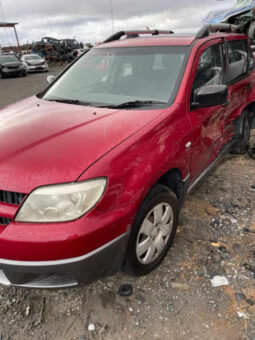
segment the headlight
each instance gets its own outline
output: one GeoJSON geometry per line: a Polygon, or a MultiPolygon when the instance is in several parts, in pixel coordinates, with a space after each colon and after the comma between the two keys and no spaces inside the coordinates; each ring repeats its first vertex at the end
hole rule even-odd
{"type": "Polygon", "coordinates": [[[28,222],[43,223],[56,222],[71,221],[80,217],[93,208],[103,195],[107,182],[106,178],[100,178],[98,179],[82,182],[46,186],[33,190],[24,202],[16,216],[15,221],[20,222],[28,222]]]}

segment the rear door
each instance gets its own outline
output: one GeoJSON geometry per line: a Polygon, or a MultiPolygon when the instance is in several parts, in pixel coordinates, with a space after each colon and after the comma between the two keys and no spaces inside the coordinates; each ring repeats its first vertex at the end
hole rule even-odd
{"type": "Polygon", "coordinates": [[[216,157],[222,146],[222,118],[224,114],[224,106],[220,105],[206,108],[192,108],[192,104],[194,99],[194,94],[202,87],[208,85],[220,85],[225,84],[226,79],[225,74],[225,66],[223,54],[223,39],[216,39],[208,42],[201,47],[196,58],[192,75],[192,83],[190,87],[190,105],[188,114],[189,116],[193,131],[192,151],[191,172],[191,181],[197,177],[212,161],[216,157]]]}
{"type": "Polygon", "coordinates": [[[242,112],[246,103],[248,92],[251,91],[251,87],[250,78],[248,72],[248,48],[249,48],[247,39],[238,40],[231,38],[227,38],[226,45],[227,71],[228,97],[228,103],[224,115],[224,134],[223,132],[224,143],[228,142],[233,135],[234,131],[233,126],[233,122],[242,112]]]}

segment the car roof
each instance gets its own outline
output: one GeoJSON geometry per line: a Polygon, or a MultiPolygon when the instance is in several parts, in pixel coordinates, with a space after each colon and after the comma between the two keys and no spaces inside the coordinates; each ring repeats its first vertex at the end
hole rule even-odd
{"type": "Polygon", "coordinates": [[[201,40],[206,41],[208,40],[220,38],[232,36],[237,36],[244,37],[244,34],[234,33],[227,33],[221,32],[223,33],[211,33],[206,37],[201,38],[203,39],[198,39],[195,34],[189,33],[191,34],[174,34],[166,35],[146,36],[142,36],[131,38],[126,38],[105,43],[100,44],[95,48],[100,48],[123,47],[131,47],[154,46],[188,46],[192,45],[195,40],[201,40]]]}
{"type": "Polygon", "coordinates": [[[195,39],[195,35],[191,34],[183,35],[171,34],[171,35],[149,36],[142,36],[135,38],[127,38],[107,43],[100,44],[100,45],[96,47],[123,47],[148,46],[171,45],[188,46],[192,44],[192,43],[195,39]]]}

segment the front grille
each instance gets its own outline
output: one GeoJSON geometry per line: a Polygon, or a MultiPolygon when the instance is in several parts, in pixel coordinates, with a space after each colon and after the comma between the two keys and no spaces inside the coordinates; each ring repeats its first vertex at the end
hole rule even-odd
{"type": "Polygon", "coordinates": [[[6,226],[10,224],[11,220],[11,219],[3,217],[0,217],[0,225],[2,225],[6,226]]]}
{"type": "Polygon", "coordinates": [[[42,61],[44,62],[39,62],[34,64],[32,63],[27,62],[28,65],[31,66],[36,66],[36,67],[44,64],[46,62],[42,61]]]}
{"type": "Polygon", "coordinates": [[[0,202],[5,203],[13,204],[16,205],[20,205],[22,201],[25,197],[26,195],[22,193],[18,193],[14,192],[0,190],[0,202]]]}

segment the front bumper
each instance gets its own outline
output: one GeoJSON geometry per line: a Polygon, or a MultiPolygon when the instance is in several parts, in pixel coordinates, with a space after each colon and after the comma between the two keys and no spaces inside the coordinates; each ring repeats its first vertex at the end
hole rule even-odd
{"type": "Polygon", "coordinates": [[[123,263],[129,236],[129,232],[128,232],[116,238],[110,242],[95,250],[83,256],[68,259],[52,261],[20,261],[0,259],[0,284],[11,286],[31,288],[60,288],[73,287],[82,284],[87,284],[104,277],[113,275],[121,269],[123,263]]]}
{"type": "Polygon", "coordinates": [[[21,69],[19,68],[17,69],[2,69],[2,73],[7,76],[26,74],[26,69],[24,68],[21,69]]]}

